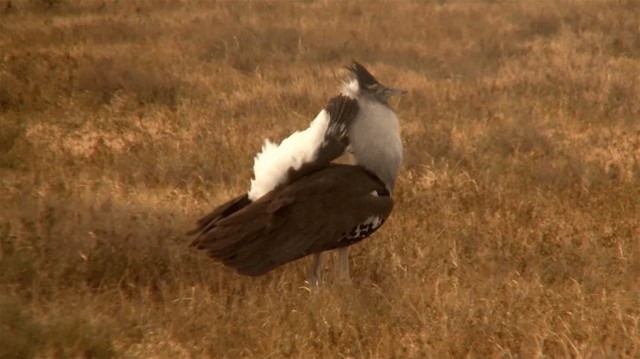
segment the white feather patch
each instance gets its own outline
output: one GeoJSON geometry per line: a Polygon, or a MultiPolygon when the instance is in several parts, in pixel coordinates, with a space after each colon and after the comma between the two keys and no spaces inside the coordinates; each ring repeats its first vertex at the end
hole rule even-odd
{"type": "Polygon", "coordinates": [[[287,173],[290,168],[297,170],[305,163],[312,162],[317,157],[317,153],[323,142],[329,123],[329,114],[323,109],[311,123],[307,130],[295,132],[285,139],[278,145],[266,139],[261,152],[255,156],[253,169],[255,178],[251,180],[251,187],[248,194],[249,200],[254,201],[271,191],[277,186],[283,183],[287,177],[287,173]]]}
{"type": "Polygon", "coordinates": [[[342,89],[342,94],[353,99],[357,98],[358,97],[360,88],[359,83],[354,77],[343,84],[342,89]]]}
{"type": "Polygon", "coordinates": [[[383,222],[381,217],[377,216],[370,216],[365,220],[364,224],[369,225],[367,224],[371,224],[372,228],[373,229],[377,229],[382,223],[383,222]]]}

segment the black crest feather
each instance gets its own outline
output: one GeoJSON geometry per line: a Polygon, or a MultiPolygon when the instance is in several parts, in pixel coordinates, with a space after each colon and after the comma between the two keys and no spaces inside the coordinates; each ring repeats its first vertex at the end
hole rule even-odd
{"type": "Polygon", "coordinates": [[[362,65],[355,60],[348,69],[357,80],[361,87],[370,87],[374,85],[379,85],[379,83],[371,73],[362,65]]]}

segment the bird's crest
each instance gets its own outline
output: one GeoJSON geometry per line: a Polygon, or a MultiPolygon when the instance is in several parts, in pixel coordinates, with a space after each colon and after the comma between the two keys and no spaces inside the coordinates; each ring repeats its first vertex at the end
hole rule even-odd
{"type": "Polygon", "coordinates": [[[357,98],[364,94],[367,94],[383,104],[388,105],[388,101],[390,97],[406,93],[406,91],[401,89],[393,88],[385,86],[378,82],[372,74],[362,65],[354,60],[351,66],[347,67],[350,73],[349,79],[342,85],[342,93],[351,98],[357,98]]]}
{"type": "Polygon", "coordinates": [[[370,72],[362,65],[356,61],[354,61],[348,69],[351,73],[352,77],[356,79],[361,87],[366,88],[370,88],[376,85],[381,85],[370,72]]]}

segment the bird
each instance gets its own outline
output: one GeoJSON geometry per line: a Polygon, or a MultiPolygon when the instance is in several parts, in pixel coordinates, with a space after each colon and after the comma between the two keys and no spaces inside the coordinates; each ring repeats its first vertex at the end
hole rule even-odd
{"type": "Polygon", "coordinates": [[[229,200],[198,220],[195,228],[187,233],[195,237],[190,245],[204,251],[212,258],[235,269],[240,275],[255,276],[263,275],[280,266],[306,256],[315,255],[307,273],[309,285],[316,287],[321,283],[322,252],[338,249],[337,271],[340,276],[350,282],[347,247],[366,239],[379,229],[390,215],[394,204],[391,194],[402,162],[403,151],[398,117],[387,101],[392,97],[407,92],[403,90],[384,86],[361,64],[355,61],[348,68],[349,74],[340,94],[332,98],[305,130],[295,132],[278,144],[266,140],[260,153],[255,156],[253,168],[254,176],[247,192],[229,200]],[[349,163],[334,163],[343,153],[350,157],[349,163]]]}

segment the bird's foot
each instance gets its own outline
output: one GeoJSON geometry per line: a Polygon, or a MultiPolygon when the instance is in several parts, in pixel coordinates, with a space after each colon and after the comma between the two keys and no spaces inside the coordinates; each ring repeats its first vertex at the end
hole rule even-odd
{"type": "Polygon", "coordinates": [[[307,284],[311,292],[317,292],[322,284],[322,266],[323,262],[322,257],[322,253],[315,253],[314,256],[313,261],[310,266],[308,270],[307,277],[307,284]]]}

